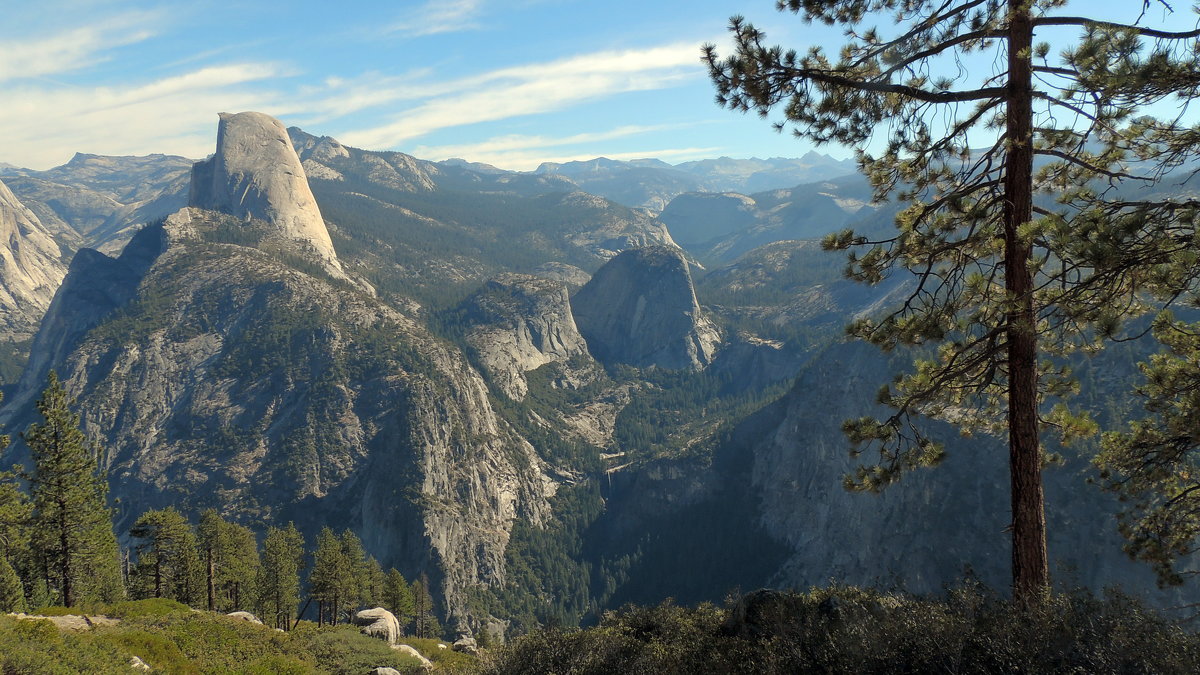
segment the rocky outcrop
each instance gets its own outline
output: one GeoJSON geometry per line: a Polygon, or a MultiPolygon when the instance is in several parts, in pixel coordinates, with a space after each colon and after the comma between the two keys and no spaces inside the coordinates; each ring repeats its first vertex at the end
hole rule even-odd
{"type": "Polygon", "coordinates": [[[395,645],[401,634],[400,626],[396,617],[389,611],[381,607],[361,610],[355,613],[353,617],[353,623],[358,626],[363,634],[384,640],[390,645],[395,645]]]}
{"type": "Polygon", "coordinates": [[[282,124],[272,117],[256,112],[220,113],[216,152],[211,158],[194,164],[188,205],[234,215],[241,219],[257,219],[272,224],[283,236],[309,245],[332,273],[343,274],[328,232],[300,161],[282,124]]]}
{"type": "Polygon", "coordinates": [[[22,204],[4,183],[0,182],[0,336],[20,341],[31,337],[66,273],[66,268],[58,245],[33,213],[22,204]]]}
{"type": "Polygon", "coordinates": [[[432,670],[435,665],[431,661],[412,646],[404,644],[393,645],[394,649],[418,660],[421,667],[427,670],[432,670]]]}
{"type": "MultiPolygon", "coordinates": [[[[293,520],[310,535],[325,524],[354,528],[374,557],[412,577],[427,572],[448,626],[471,629],[466,589],[504,583],[505,549],[515,519],[543,523],[554,487],[532,447],[493,412],[484,381],[460,353],[388,305],[266,251],[213,238],[230,227],[272,229],[262,221],[244,222],[210,211],[188,209],[137,234],[117,260],[85,249],[77,257],[35,340],[29,366],[1,416],[11,430],[26,429],[49,369],[55,369],[79,407],[85,432],[105,446],[118,532],[145,510],[173,504],[182,508],[221,507],[228,515],[261,523],[293,520]]],[[[5,460],[21,460],[28,451],[17,441],[5,460]]]]}
{"type": "Polygon", "coordinates": [[[592,354],[602,362],[621,363],[642,367],[656,366],[669,369],[700,369],[711,361],[719,343],[719,336],[714,326],[703,316],[695,295],[687,262],[679,249],[666,247],[647,247],[623,252],[601,267],[570,301],[580,332],[584,337],[592,354]]]}
{"type": "Polygon", "coordinates": [[[577,328],[572,313],[567,287],[562,283],[529,275],[506,274],[490,281],[464,302],[460,308],[462,318],[468,325],[465,339],[472,349],[477,361],[496,386],[513,399],[523,399],[528,389],[524,373],[554,361],[565,362],[576,356],[587,355],[587,346],[577,328]]]}

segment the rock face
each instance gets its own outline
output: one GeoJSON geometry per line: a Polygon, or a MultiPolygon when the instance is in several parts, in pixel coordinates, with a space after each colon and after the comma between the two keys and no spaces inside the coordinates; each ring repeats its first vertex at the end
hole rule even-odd
{"type": "MultiPolygon", "coordinates": [[[[923,424],[949,451],[946,459],[935,469],[915,470],[877,496],[845,491],[840,480],[856,466],[840,427],[843,419],[882,412],[871,404],[871,393],[907,363],[901,356],[888,361],[875,347],[858,342],[831,346],[802,373],[789,393],[779,403],[781,416],[750,443],[751,481],[745,488],[759,500],[759,522],[780,541],[786,541],[792,552],[772,582],[776,586],[801,588],[835,579],[846,584],[878,584],[880,579],[915,592],[937,592],[969,573],[993,588],[1006,588],[1010,581],[1009,511],[1007,448],[1002,438],[963,439],[949,425],[923,424]]],[[[1070,451],[1065,466],[1051,466],[1044,471],[1051,577],[1063,587],[1085,586],[1095,589],[1116,585],[1161,606],[1178,605],[1186,599],[1156,590],[1152,572],[1124,556],[1114,520],[1115,499],[1083,481],[1089,473],[1086,460],[1073,459],[1070,451]]]]}
{"type": "Polygon", "coordinates": [[[230,214],[243,219],[258,219],[272,224],[286,237],[307,243],[331,270],[341,273],[341,268],[319,209],[308,184],[307,177],[286,130],[278,120],[258,112],[220,113],[216,153],[211,158],[194,164],[188,205],[230,214]]]}
{"type": "MultiPolygon", "coordinates": [[[[554,488],[533,448],[493,412],[484,381],[457,350],[434,338],[424,327],[377,300],[256,247],[229,243],[213,235],[236,226],[251,234],[270,225],[197,209],[187,209],[139,232],[117,260],[87,249],[78,254],[34,341],[29,365],[1,417],[13,430],[26,428],[49,369],[54,368],[78,404],[85,432],[105,446],[113,497],[123,506],[115,515],[117,531],[124,531],[143,510],[173,504],[186,509],[221,508],[228,516],[262,523],[294,521],[311,536],[324,524],[354,528],[374,557],[410,576],[428,572],[448,625],[468,629],[467,588],[504,583],[505,550],[514,520],[542,523],[549,512],[546,500],[554,488]]],[[[5,459],[20,460],[27,451],[18,441],[5,459]]]]}
{"type": "Polygon", "coordinates": [[[395,645],[401,634],[400,626],[396,617],[389,611],[381,607],[376,608],[366,609],[356,612],[353,618],[354,624],[360,627],[361,632],[366,635],[384,640],[390,645],[395,645]]]}
{"type": "Polygon", "coordinates": [[[31,337],[48,306],[67,271],[59,247],[34,214],[22,204],[4,183],[0,182],[0,335],[22,340],[31,337]]]}
{"type": "Polygon", "coordinates": [[[586,343],[578,331],[572,312],[567,288],[563,283],[528,275],[506,274],[488,282],[462,304],[463,319],[471,324],[465,339],[476,355],[477,361],[495,384],[511,398],[519,400],[526,395],[528,388],[524,373],[554,361],[566,362],[573,357],[588,354],[586,343]]]}
{"type": "Polygon", "coordinates": [[[658,246],[627,250],[610,260],[570,300],[580,332],[586,340],[590,351],[599,361],[622,363],[640,367],[657,366],[669,369],[700,369],[711,361],[719,343],[719,336],[715,328],[702,314],[695,295],[687,262],[679,249],[658,246]]]}

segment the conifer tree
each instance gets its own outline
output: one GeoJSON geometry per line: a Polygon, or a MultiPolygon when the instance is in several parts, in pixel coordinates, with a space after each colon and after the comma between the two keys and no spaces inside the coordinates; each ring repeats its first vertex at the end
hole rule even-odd
{"type": "MultiPolygon", "coordinates": [[[[30,522],[32,506],[26,494],[19,488],[17,472],[0,472],[0,559],[6,560],[19,578],[30,574],[30,522]]],[[[0,447],[5,439],[0,436],[0,447]]]]}
{"type": "Polygon", "coordinates": [[[369,587],[370,581],[366,555],[362,547],[360,538],[347,528],[341,535],[339,540],[345,567],[347,573],[340,584],[341,590],[340,597],[344,600],[343,608],[355,609],[363,604],[369,593],[369,587]]]}
{"type": "Polygon", "coordinates": [[[1180,561],[1197,552],[1200,535],[1200,325],[1177,321],[1168,313],[1154,321],[1154,334],[1168,349],[1141,366],[1146,379],[1140,389],[1149,417],[1131,423],[1126,431],[1105,433],[1098,461],[1107,487],[1118,492],[1125,499],[1126,509],[1120,516],[1119,529],[1127,539],[1126,550],[1132,557],[1151,563],[1162,585],[1177,585],[1197,572],[1193,565],[1180,565],[1180,561]]]}
{"type": "Polygon", "coordinates": [[[116,600],[123,594],[119,568],[119,554],[106,501],[108,485],[98,461],[99,450],[86,440],[79,426],[79,417],[70,411],[68,396],[53,370],[37,407],[44,422],[32,424],[22,436],[32,455],[33,472],[23,475],[29,482],[34,509],[32,517],[32,547],[48,583],[58,594],[63,605],[70,607],[85,599],[116,600]]]}
{"type": "Polygon", "coordinates": [[[196,535],[186,518],[172,506],[164,509],[148,511],[136,520],[129,532],[131,537],[142,540],[133,547],[138,557],[131,581],[139,597],[170,598],[189,605],[201,605],[204,574],[200,560],[196,535]]]}
{"type": "Polygon", "coordinates": [[[342,599],[344,580],[350,573],[340,540],[330,528],[326,526],[319,532],[313,554],[313,563],[308,579],[310,593],[318,602],[318,623],[323,624],[327,618],[330,623],[336,623],[338,616],[338,606],[342,599]]]}
{"type": "Polygon", "coordinates": [[[261,562],[257,583],[259,615],[270,618],[270,625],[287,630],[299,604],[300,574],[304,568],[305,544],[303,537],[291,522],[285,528],[269,528],[263,543],[261,562]]]}
{"type": "Polygon", "coordinates": [[[16,572],[5,557],[0,556],[0,613],[8,613],[25,612],[27,608],[23,585],[16,572]]]}
{"type": "Polygon", "coordinates": [[[224,520],[213,508],[202,512],[197,532],[202,564],[205,570],[205,595],[210,610],[227,612],[241,610],[249,606],[255,594],[254,585],[259,573],[259,555],[255,537],[250,528],[224,520]]]}
{"type": "Polygon", "coordinates": [[[368,607],[379,606],[383,604],[383,590],[385,582],[385,576],[380,564],[372,555],[366,559],[364,577],[362,584],[361,604],[368,607]]]}
{"type": "Polygon", "coordinates": [[[382,605],[395,616],[402,627],[407,627],[414,617],[415,609],[413,591],[401,573],[392,567],[385,575],[382,592],[382,605]]]}
{"type": "Polygon", "coordinates": [[[426,574],[422,573],[419,579],[413,582],[411,589],[413,604],[413,611],[414,635],[419,638],[432,638],[440,635],[441,629],[434,612],[433,600],[429,590],[429,580],[426,574]]]}
{"type": "Polygon", "coordinates": [[[849,277],[873,284],[898,271],[911,274],[908,297],[892,312],[854,322],[848,332],[883,348],[924,347],[912,370],[880,393],[879,400],[896,411],[885,419],[863,418],[845,424],[856,455],[873,446],[880,455],[846,480],[851,489],[880,490],[907,470],[940,462],[945,451],[912,419],[918,415],[948,419],[965,431],[1007,435],[1011,490],[1013,591],[1020,600],[1041,597],[1049,584],[1042,483],[1043,432],[1054,429],[1067,441],[1095,430],[1088,416],[1070,412],[1061,401],[1077,388],[1060,357],[1074,351],[1095,352],[1110,337],[1122,335],[1123,320],[1169,303],[1200,274],[1194,261],[1194,203],[1187,199],[1145,198],[1127,185],[1144,185],[1195,156],[1194,134],[1177,120],[1145,117],[1148,105],[1195,94],[1200,81],[1195,20],[1178,31],[1142,25],[1151,8],[1169,13],[1168,4],[1154,0],[1127,4],[1134,21],[1123,24],[1061,13],[1065,0],[780,0],[778,7],[812,21],[846,26],[848,42],[835,57],[818,47],[799,52],[765,44],[766,35],[739,16],[730,21],[736,52],[723,60],[712,45],[704,47],[720,105],[767,116],[782,109],[778,125],[814,142],[852,146],[878,200],[895,199],[901,206],[894,235],[875,239],[848,231],[828,237],[826,247],[850,251],[849,277]],[[1079,35],[1073,46],[1053,55],[1047,35],[1062,45],[1064,31],[1079,35]],[[983,74],[964,63],[988,63],[983,74]],[[882,30],[862,25],[883,18],[882,30]]]}

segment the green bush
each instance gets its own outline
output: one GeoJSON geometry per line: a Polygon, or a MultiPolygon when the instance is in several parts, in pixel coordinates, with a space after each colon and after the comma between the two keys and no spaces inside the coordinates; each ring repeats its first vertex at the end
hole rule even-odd
{"type": "Polygon", "coordinates": [[[97,643],[112,645],[139,658],[154,669],[181,675],[200,672],[186,657],[174,642],[162,635],[142,630],[110,630],[98,632],[93,638],[97,643]]]}
{"type": "Polygon", "coordinates": [[[101,613],[106,616],[123,619],[128,619],[146,617],[162,617],[180,613],[189,613],[193,612],[187,605],[171,599],[161,598],[150,598],[147,599],[117,602],[105,607],[101,613]]]}
{"type": "Polygon", "coordinates": [[[96,641],[89,633],[75,634],[62,632],[49,620],[21,620],[0,615],[0,674],[11,675],[31,673],[54,675],[58,674],[93,673],[97,674],[116,673],[128,674],[130,655],[111,645],[96,641]]]}
{"type": "Polygon", "coordinates": [[[303,643],[321,671],[338,675],[357,675],[368,672],[377,667],[391,667],[403,672],[419,672],[419,660],[391,649],[384,641],[363,635],[358,629],[348,626],[307,627],[293,632],[294,639],[303,643]]]}
{"type": "Polygon", "coordinates": [[[1086,592],[1056,595],[1033,607],[1016,606],[973,587],[958,588],[943,598],[927,598],[842,587],[799,593],[757,591],[719,608],[709,605],[686,609],[668,603],[652,608],[632,607],[606,614],[598,627],[580,631],[539,631],[521,638],[495,653],[484,671],[490,673],[644,673],[667,672],[710,673],[910,673],[933,672],[974,673],[1200,673],[1200,637],[1116,592],[1098,598],[1086,592]]]}

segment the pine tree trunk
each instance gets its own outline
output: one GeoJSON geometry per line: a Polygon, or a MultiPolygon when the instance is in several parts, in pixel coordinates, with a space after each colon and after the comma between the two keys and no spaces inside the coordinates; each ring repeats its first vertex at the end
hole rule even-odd
{"type": "Polygon", "coordinates": [[[1014,598],[1024,603],[1045,594],[1049,584],[1037,406],[1037,346],[1032,292],[1033,280],[1028,266],[1032,246],[1018,235],[1018,227],[1032,219],[1032,89],[1031,58],[1033,29],[1028,0],[1010,0],[1010,19],[1008,45],[1009,84],[1006,131],[1008,147],[1004,178],[1005,200],[1004,219],[1006,288],[1015,305],[1007,315],[1008,403],[1012,524],[1012,565],[1014,598]]]}
{"type": "Polygon", "coordinates": [[[60,567],[62,578],[63,607],[72,607],[74,602],[74,592],[72,574],[72,564],[67,505],[61,497],[57,500],[59,508],[60,567]]]}
{"type": "Polygon", "coordinates": [[[214,583],[215,567],[212,546],[206,548],[207,558],[207,598],[209,611],[216,611],[215,587],[214,583]]]}

